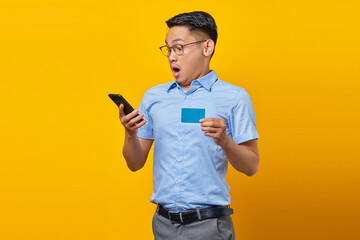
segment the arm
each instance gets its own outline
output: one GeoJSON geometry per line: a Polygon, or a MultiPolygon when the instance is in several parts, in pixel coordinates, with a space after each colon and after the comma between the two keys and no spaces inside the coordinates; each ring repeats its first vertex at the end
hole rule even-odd
{"type": "Polygon", "coordinates": [[[257,172],[259,164],[259,157],[257,144],[257,140],[250,140],[246,142],[240,144],[236,144],[229,136],[229,141],[227,145],[223,147],[224,152],[232,166],[237,170],[244,173],[249,176],[253,175],[257,172]]]}
{"type": "Polygon", "coordinates": [[[241,172],[249,176],[253,175],[257,172],[259,163],[259,156],[257,144],[257,140],[251,140],[240,144],[236,144],[226,133],[226,125],[225,120],[216,118],[208,118],[200,120],[202,128],[206,136],[213,137],[216,144],[221,146],[226,156],[231,164],[236,170],[241,172]]]}
{"type": "Polygon", "coordinates": [[[147,122],[144,120],[138,124],[136,123],[144,117],[144,114],[140,114],[139,116],[135,117],[138,113],[138,110],[135,110],[126,116],[123,109],[125,107],[121,104],[119,107],[119,113],[121,122],[125,128],[125,139],[123,149],[123,155],[127,163],[128,168],[132,171],[136,171],[142,168],[146,161],[148,154],[154,140],[142,139],[137,137],[138,128],[142,126],[147,122]]]}

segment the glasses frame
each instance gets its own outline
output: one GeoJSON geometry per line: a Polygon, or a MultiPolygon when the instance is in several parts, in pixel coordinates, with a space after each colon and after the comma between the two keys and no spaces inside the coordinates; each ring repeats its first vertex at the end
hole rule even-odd
{"type": "Polygon", "coordinates": [[[171,47],[166,45],[162,46],[159,48],[161,52],[162,52],[164,56],[168,57],[171,53],[171,51],[172,49],[177,56],[181,56],[184,52],[184,47],[192,44],[204,42],[208,40],[207,38],[206,40],[202,40],[198,41],[185,44],[175,44],[171,47]],[[181,48],[181,54],[176,53],[176,50],[175,52],[174,46],[180,46],[181,48]],[[163,49],[166,48],[168,49],[168,54],[165,54],[163,49]]]}

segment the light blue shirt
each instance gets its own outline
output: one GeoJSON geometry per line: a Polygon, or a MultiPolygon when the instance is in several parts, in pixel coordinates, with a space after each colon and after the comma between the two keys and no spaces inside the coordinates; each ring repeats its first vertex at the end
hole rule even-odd
{"type": "Polygon", "coordinates": [[[166,208],[179,211],[205,207],[213,205],[226,205],[230,204],[229,186],[226,181],[226,176],[228,165],[228,161],[221,147],[216,144],[213,138],[205,136],[199,123],[181,123],[181,108],[200,108],[205,109],[205,118],[221,118],[226,120],[227,134],[238,144],[253,139],[259,139],[256,128],[254,109],[251,98],[244,89],[218,79],[216,72],[212,71],[204,77],[193,81],[190,88],[187,92],[175,81],[157,86],[152,88],[145,93],[139,107],[139,112],[144,113],[147,123],[138,130],[138,137],[145,139],[154,139],[153,176],[153,191],[150,202],[161,204],[166,208]]]}

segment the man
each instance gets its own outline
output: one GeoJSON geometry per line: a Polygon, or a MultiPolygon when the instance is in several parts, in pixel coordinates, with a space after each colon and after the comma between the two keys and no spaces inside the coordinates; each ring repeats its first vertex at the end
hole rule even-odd
{"type": "Polygon", "coordinates": [[[168,59],[175,81],[151,88],[145,93],[139,108],[128,115],[124,115],[123,104],[119,106],[120,119],[125,128],[125,140],[122,152],[130,169],[135,172],[143,167],[153,142],[155,141],[153,163],[153,191],[151,202],[159,205],[153,217],[153,232],[156,239],[235,239],[231,215],[229,187],[225,180],[228,162],[237,170],[250,176],[257,172],[259,161],[257,142],[258,137],[253,106],[250,97],[244,89],[219,80],[215,72],[209,69],[210,60],[213,55],[217,37],[217,29],[214,19],[206,12],[191,12],[177,15],[166,22],[169,28],[165,41],[166,45],[160,48],[168,59]],[[138,123],[143,117],[144,121],[138,123]]]}

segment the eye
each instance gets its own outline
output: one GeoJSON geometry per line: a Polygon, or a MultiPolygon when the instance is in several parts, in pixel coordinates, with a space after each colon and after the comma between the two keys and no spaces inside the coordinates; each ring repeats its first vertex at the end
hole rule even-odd
{"type": "Polygon", "coordinates": [[[177,44],[173,46],[173,48],[176,54],[177,52],[177,54],[180,53],[181,53],[183,48],[182,45],[178,44],[177,44]]]}

